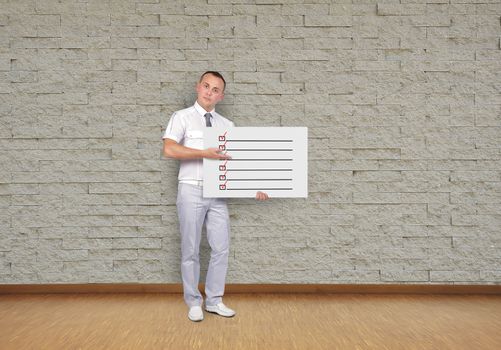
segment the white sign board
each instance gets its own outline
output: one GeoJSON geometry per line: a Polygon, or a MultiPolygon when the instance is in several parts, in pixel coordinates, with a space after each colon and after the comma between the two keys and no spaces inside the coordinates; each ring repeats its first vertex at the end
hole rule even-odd
{"type": "Polygon", "coordinates": [[[203,159],[203,168],[204,180],[203,195],[208,198],[217,197],[255,197],[257,191],[265,192],[271,197],[307,197],[308,192],[307,187],[307,127],[237,127],[225,129],[209,128],[204,129],[204,148],[217,148],[223,153],[230,155],[232,159],[203,159]]]}

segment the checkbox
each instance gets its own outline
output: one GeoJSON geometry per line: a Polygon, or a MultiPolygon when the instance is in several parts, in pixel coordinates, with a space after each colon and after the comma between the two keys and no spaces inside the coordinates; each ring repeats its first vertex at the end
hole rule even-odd
{"type": "Polygon", "coordinates": [[[224,151],[226,148],[226,146],[224,145],[219,145],[219,149],[220,151],[224,151]]]}
{"type": "Polygon", "coordinates": [[[220,175],[219,178],[219,180],[226,180],[226,176],[224,175],[220,175]]]}
{"type": "Polygon", "coordinates": [[[225,136],[219,136],[219,141],[225,141],[225,136]]]}
{"type": "Polygon", "coordinates": [[[224,165],[220,165],[219,168],[220,171],[225,171],[226,170],[226,166],[224,165]]]}
{"type": "Polygon", "coordinates": [[[223,185],[219,185],[219,189],[222,190],[226,190],[226,185],[222,184],[223,185]]]}

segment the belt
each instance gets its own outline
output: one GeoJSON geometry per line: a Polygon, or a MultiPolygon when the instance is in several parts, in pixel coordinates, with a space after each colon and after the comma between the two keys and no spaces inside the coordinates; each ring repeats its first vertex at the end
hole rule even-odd
{"type": "Polygon", "coordinates": [[[203,187],[203,180],[180,180],[179,183],[191,184],[192,185],[203,187]]]}

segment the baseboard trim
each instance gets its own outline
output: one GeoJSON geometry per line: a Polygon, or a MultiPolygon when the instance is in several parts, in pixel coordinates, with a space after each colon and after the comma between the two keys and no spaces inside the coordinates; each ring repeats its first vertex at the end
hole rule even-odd
{"type": "MultiPolygon", "coordinates": [[[[478,294],[501,295],[501,285],[493,285],[423,284],[226,284],[226,294],[254,293],[279,293],[328,294],[478,294]]],[[[182,284],[109,284],[105,284],[0,284],[0,294],[38,294],[83,293],[182,293],[182,284]]],[[[200,290],[204,291],[204,285],[200,284],[200,290]]]]}

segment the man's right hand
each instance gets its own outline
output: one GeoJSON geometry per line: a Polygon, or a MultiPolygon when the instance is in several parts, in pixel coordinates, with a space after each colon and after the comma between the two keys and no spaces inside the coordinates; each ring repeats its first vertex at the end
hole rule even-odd
{"type": "Polygon", "coordinates": [[[204,158],[215,159],[231,159],[231,156],[225,153],[221,153],[219,149],[217,148],[208,148],[203,151],[203,156],[204,158]]]}

